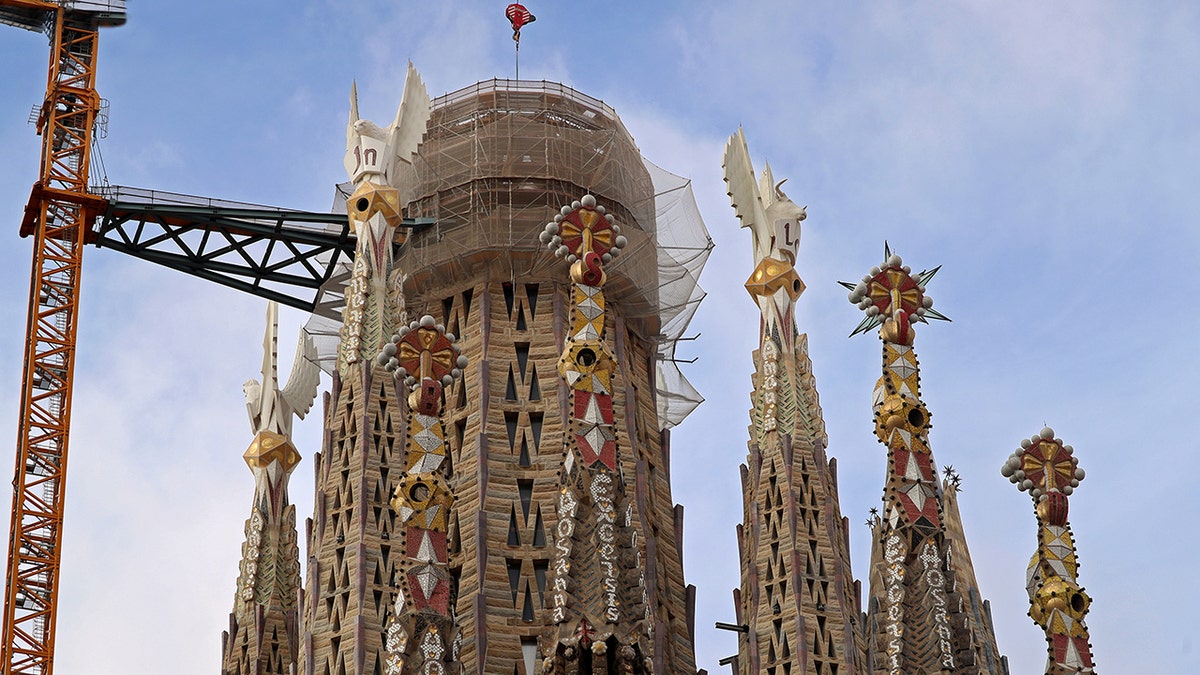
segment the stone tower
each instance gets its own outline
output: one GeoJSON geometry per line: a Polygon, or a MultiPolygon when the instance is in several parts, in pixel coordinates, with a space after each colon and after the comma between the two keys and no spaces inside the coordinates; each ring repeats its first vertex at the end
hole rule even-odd
{"type": "Polygon", "coordinates": [[[254,439],[243,456],[255,477],[255,489],[250,518],[245,523],[245,538],[229,632],[222,634],[222,675],[290,675],[295,667],[299,647],[297,595],[301,584],[295,507],[288,502],[288,481],[301,456],[291,441],[292,415],[303,417],[311,409],[319,382],[319,370],[315,362],[315,347],[307,336],[302,335],[287,386],[280,390],[277,375],[277,304],[268,304],[262,375],[264,381],[249,380],[244,386],[254,439]]]}
{"type": "Polygon", "coordinates": [[[316,476],[315,513],[306,526],[307,557],[301,621],[303,626],[298,671],[306,675],[382,675],[385,671],[385,629],[407,562],[389,500],[406,467],[405,386],[376,358],[405,321],[401,269],[395,265],[394,246],[404,240],[401,231],[401,192],[395,179],[399,166],[407,166],[423,134],[429,113],[429,97],[411,65],[397,119],[386,130],[358,117],[356,97],[352,94],[345,166],[353,185],[345,206],[357,240],[354,263],[345,289],[341,331],[334,360],[332,391],[325,398],[323,448],[314,458],[316,476]]]}
{"type": "Polygon", "coordinates": [[[492,80],[434,99],[415,145],[408,136],[410,89],[392,128],[353,122],[346,166],[356,184],[347,205],[359,239],[332,393],[326,400],[325,448],[316,460],[317,498],[310,531],[299,672],[309,675],[368,675],[407,672],[414,631],[421,608],[408,604],[423,579],[408,573],[426,565],[429,584],[440,574],[435,534],[432,554],[420,550],[434,523],[414,534],[396,490],[422,471],[443,482],[454,503],[444,524],[447,625],[433,672],[514,675],[580,672],[628,664],[638,672],[693,674],[694,589],[683,582],[681,549],[682,509],[671,501],[668,427],[680,417],[673,401],[657,393],[668,385],[662,362],[695,304],[695,276],[710,243],[699,219],[669,221],[688,229],[700,252],[681,262],[659,243],[660,194],[681,194],[657,183],[666,173],[644,162],[614,110],[601,102],[558,84],[492,80]],[[611,361],[608,397],[598,423],[559,365],[569,338],[578,337],[577,315],[589,312],[566,263],[547,251],[539,236],[562,210],[588,193],[614,217],[626,245],[620,259],[603,261],[605,303],[595,327],[611,361]],[[443,460],[415,460],[411,405],[425,404],[379,355],[407,319],[401,309],[433,322],[466,358],[460,376],[443,383],[437,419],[446,450],[443,460]],[[608,562],[614,563],[622,606],[615,622],[578,593],[584,587],[605,604],[608,562]],[[588,472],[580,508],[566,517],[562,497],[574,470],[588,472]],[[555,565],[569,540],[571,574],[589,567],[600,575],[568,579],[555,565]],[[599,532],[611,515],[621,535],[610,559],[599,532]],[[399,236],[400,215],[433,225],[399,236]],[[356,164],[368,157],[385,158],[389,165],[369,172],[356,164]],[[588,443],[604,460],[598,468],[580,447],[588,443]],[[602,473],[612,491],[592,495],[602,473]],[[565,584],[569,597],[554,595],[565,584]]]}
{"type": "Polygon", "coordinates": [[[725,181],[737,215],[752,234],[755,268],[745,286],[761,310],[759,348],[755,353],[748,462],[741,467],[745,522],[737,528],[742,582],[735,594],[736,616],[741,631],[736,672],[745,675],[846,675],[865,672],[858,589],[851,573],[847,521],[839,513],[835,461],[826,457],[827,439],[807,348],[807,336],[797,330],[794,304],[805,288],[794,267],[805,212],[781,192],[768,165],[757,185],[742,130],[728,141],[724,156],[725,181]]]}
{"type": "Polygon", "coordinates": [[[948,523],[944,492],[929,443],[930,415],[920,397],[918,361],[913,347],[915,323],[945,316],[934,310],[925,286],[938,269],[915,274],[885,247],[884,261],[857,284],[847,284],[851,300],[867,313],[852,335],[878,327],[883,344],[882,375],[874,390],[873,403],[876,437],[889,449],[882,512],[872,521],[873,543],[867,623],[867,659],[870,672],[903,675],[914,673],[962,674],[1007,673],[1006,661],[980,658],[997,652],[990,623],[975,620],[967,600],[979,596],[974,576],[960,569],[957,556],[966,548],[957,517],[953,527],[948,523]]]}

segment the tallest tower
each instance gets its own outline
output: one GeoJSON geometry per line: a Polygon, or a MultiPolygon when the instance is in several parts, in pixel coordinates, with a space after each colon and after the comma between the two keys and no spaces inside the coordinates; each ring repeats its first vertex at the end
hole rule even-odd
{"type": "MultiPolygon", "coordinates": [[[[434,99],[417,154],[380,174],[382,188],[358,186],[348,205],[359,239],[332,393],[326,405],[325,449],[317,463],[317,509],[310,525],[301,672],[310,675],[381,675],[389,672],[387,627],[401,611],[395,600],[413,593],[408,571],[426,555],[445,560],[447,610],[456,627],[446,668],[476,675],[585,672],[628,662],[638,672],[693,675],[693,592],[682,575],[682,509],[671,501],[669,427],[687,413],[679,397],[659,394],[681,389],[668,360],[699,295],[695,280],[710,245],[686,182],[645,162],[612,107],[569,88],[552,83],[491,80],[434,99]],[[433,470],[454,495],[443,536],[429,536],[434,552],[421,551],[388,504],[397,486],[410,484],[414,446],[430,440],[410,434],[407,390],[374,359],[403,317],[400,306],[412,317],[428,316],[461,351],[467,365],[442,391],[439,423],[447,453],[433,470]],[[538,237],[561,210],[588,193],[618,223],[625,245],[618,259],[603,260],[603,304],[579,297],[580,286],[538,237]],[[572,339],[594,339],[605,356],[604,395],[582,391],[561,363],[572,339]],[[401,216],[432,224],[401,238],[385,227],[401,216]],[[561,497],[582,470],[588,475],[575,512],[561,497]],[[609,517],[622,535],[611,551],[604,540],[609,517]],[[611,580],[620,586],[615,597],[606,592],[611,580]]],[[[405,137],[406,111],[390,131],[358,124],[365,137],[358,156],[349,151],[347,169],[360,157],[392,157],[390,133],[405,137]]]]}

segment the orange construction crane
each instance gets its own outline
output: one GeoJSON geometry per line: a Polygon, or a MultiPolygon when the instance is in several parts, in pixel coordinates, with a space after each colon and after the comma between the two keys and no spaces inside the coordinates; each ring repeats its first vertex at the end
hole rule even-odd
{"type": "MultiPolygon", "coordinates": [[[[90,152],[101,101],[95,89],[98,30],[125,23],[125,0],[0,0],[0,23],[49,34],[52,44],[47,91],[36,122],[43,141],[39,175],[26,206],[19,234],[34,237],[34,245],[4,609],[3,675],[52,675],[68,444],[82,250],[87,243],[108,248],[336,320],[340,316],[341,288],[356,246],[346,213],[313,213],[116,186],[89,193],[90,152]],[[202,231],[198,242],[185,235],[202,231]]],[[[432,219],[404,219],[402,227],[419,229],[433,224],[432,219]]]]}
{"type": "Polygon", "coordinates": [[[95,89],[98,28],[121,25],[125,20],[125,1],[56,0],[0,0],[0,23],[49,34],[51,45],[47,90],[36,125],[43,139],[38,182],[33,187],[21,227],[21,235],[34,237],[27,331],[4,608],[3,674],[52,674],[69,427],[82,252],[93,222],[107,201],[88,193],[90,151],[100,100],[95,89]]]}

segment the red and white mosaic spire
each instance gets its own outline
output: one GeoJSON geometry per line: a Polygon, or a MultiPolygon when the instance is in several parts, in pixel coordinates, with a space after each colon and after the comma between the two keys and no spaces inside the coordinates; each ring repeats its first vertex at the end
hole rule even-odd
{"type": "Polygon", "coordinates": [[[875,551],[871,570],[868,656],[873,672],[894,675],[923,672],[972,673],[989,672],[984,664],[977,662],[976,640],[994,641],[994,636],[977,634],[962,604],[968,589],[957,588],[953,545],[944,522],[942,488],[929,441],[930,414],[920,397],[919,365],[913,346],[916,323],[948,318],[932,309],[933,301],[926,293],[926,285],[939,269],[915,273],[885,246],[884,262],[856,284],[842,284],[850,289],[849,299],[867,314],[852,335],[878,327],[883,344],[882,374],[872,394],[876,437],[889,449],[882,518],[872,519],[875,551]]]}
{"type": "Polygon", "coordinates": [[[568,332],[557,367],[568,388],[568,418],[548,601],[551,626],[542,641],[542,673],[644,673],[650,671],[648,656],[653,635],[653,614],[646,600],[643,535],[637,527],[636,506],[624,483],[613,398],[618,365],[606,338],[605,265],[621,252],[627,241],[611,215],[590,194],[562,209],[540,236],[550,249],[571,264],[572,298],[568,332]]]}
{"type": "Polygon", "coordinates": [[[399,330],[378,356],[376,361],[409,389],[404,471],[395,488],[391,504],[396,514],[402,557],[397,570],[399,581],[393,612],[387,621],[384,666],[386,675],[456,675],[463,670],[459,658],[462,641],[454,610],[453,593],[455,585],[448,562],[448,526],[455,496],[448,482],[447,444],[442,421],[444,388],[460,377],[467,363],[456,343],[456,337],[428,314],[399,330]]]}
{"type": "Polygon", "coordinates": [[[1038,547],[1027,568],[1027,589],[1030,601],[1030,617],[1045,630],[1048,651],[1045,675],[1062,675],[1095,672],[1089,634],[1084,620],[1092,600],[1077,581],[1078,560],[1068,520],[1068,499],[1085,475],[1071,447],[1055,436],[1053,429],[1046,427],[1038,434],[1024,440],[1002,467],[1002,474],[1033,498],[1038,525],[1038,547]]]}

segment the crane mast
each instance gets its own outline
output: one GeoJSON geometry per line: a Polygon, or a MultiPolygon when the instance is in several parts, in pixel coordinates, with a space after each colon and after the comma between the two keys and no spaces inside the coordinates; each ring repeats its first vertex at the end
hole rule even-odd
{"type": "Polygon", "coordinates": [[[98,28],[124,24],[124,2],[0,0],[0,22],[49,34],[51,39],[48,84],[36,127],[43,140],[38,182],[34,185],[21,227],[21,236],[34,236],[28,317],[4,608],[3,673],[48,675],[52,673],[73,373],[75,356],[82,251],[89,237],[90,225],[105,201],[88,193],[89,164],[94,125],[101,103],[95,89],[98,28]]]}
{"type": "MultiPolygon", "coordinates": [[[[346,259],[353,259],[355,244],[346,214],[306,212],[114,186],[100,195],[89,192],[89,169],[94,129],[102,103],[95,89],[98,30],[125,23],[125,0],[0,0],[0,23],[49,34],[51,46],[47,89],[36,120],[42,142],[39,175],[26,206],[19,234],[34,239],[4,606],[3,641],[0,645],[1,675],[52,675],[53,667],[73,374],[75,359],[82,251],[87,244],[103,246],[262,297],[334,318],[340,316],[339,291],[346,259]],[[185,233],[204,232],[198,243],[186,244],[185,233]]],[[[431,225],[431,219],[402,219],[401,227],[417,229],[431,225]]]]}

